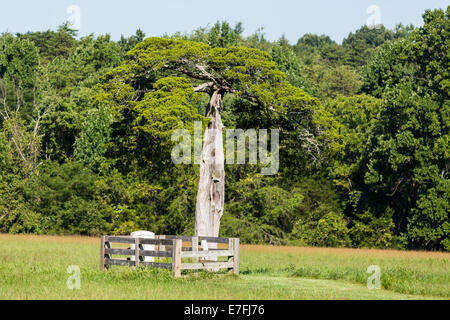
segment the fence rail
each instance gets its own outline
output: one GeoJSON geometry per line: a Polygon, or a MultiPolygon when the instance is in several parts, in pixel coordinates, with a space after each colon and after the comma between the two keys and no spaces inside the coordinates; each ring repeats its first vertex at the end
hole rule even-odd
{"type": "Polygon", "coordinates": [[[239,238],[192,237],[184,236],[157,235],[154,239],[126,236],[101,236],[101,270],[114,266],[123,266],[136,267],[143,266],[166,269],[171,269],[176,277],[181,277],[181,270],[208,270],[217,271],[221,269],[225,269],[232,270],[235,275],[239,274],[239,238]],[[113,248],[112,243],[125,244],[130,244],[129,248],[118,247],[113,248]],[[144,245],[153,245],[154,250],[145,250],[144,245]],[[158,259],[158,261],[146,261],[145,257],[152,257],[152,259],[158,259]],[[115,256],[123,256],[120,258],[112,257],[115,256]],[[225,261],[218,260],[224,257],[225,261]],[[134,244],[134,248],[130,247],[134,244]],[[171,262],[167,262],[170,258],[171,262]]]}

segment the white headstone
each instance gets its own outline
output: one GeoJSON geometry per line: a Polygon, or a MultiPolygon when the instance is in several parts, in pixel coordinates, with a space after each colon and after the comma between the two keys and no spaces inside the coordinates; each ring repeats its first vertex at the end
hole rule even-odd
{"type": "MultiPolygon", "coordinates": [[[[148,231],[144,231],[140,230],[142,231],[136,231],[132,233],[131,234],[132,237],[139,238],[155,239],[155,234],[152,232],[148,231]]],[[[155,245],[142,244],[143,250],[151,251],[155,251],[155,245]]],[[[154,262],[156,258],[146,256],[144,259],[145,262],[154,262]]],[[[133,250],[135,249],[135,245],[131,243],[131,249],[133,250]]],[[[133,254],[131,257],[131,261],[135,261],[135,257],[133,254]]]]}
{"type": "Polygon", "coordinates": [[[201,243],[201,247],[203,251],[208,251],[208,244],[207,240],[202,240],[201,243]]]}

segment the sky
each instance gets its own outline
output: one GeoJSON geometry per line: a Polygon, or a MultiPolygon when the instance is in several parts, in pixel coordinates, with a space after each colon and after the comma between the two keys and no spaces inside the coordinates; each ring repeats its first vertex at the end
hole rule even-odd
{"type": "Polygon", "coordinates": [[[69,18],[79,30],[79,35],[83,36],[93,33],[97,35],[108,33],[117,41],[122,34],[128,36],[134,34],[139,27],[149,36],[159,36],[178,32],[190,32],[199,27],[210,26],[219,20],[225,20],[231,23],[242,22],[245,36],[255,32],[258,28],[263,27],[266,38],[273,41],[284,35],[293,45],[305,33],[326,34],[339,43],[350,33],[367,24],[382,24],[389,28],[393,28],[399,23],[422,26],[422,15],[426,9],[445,8],[450,4],[450,0],[240,0],[127,0],[13,0],[0,0],[0,32],[22,33],[30,31],[54,30],[69,18]]]}

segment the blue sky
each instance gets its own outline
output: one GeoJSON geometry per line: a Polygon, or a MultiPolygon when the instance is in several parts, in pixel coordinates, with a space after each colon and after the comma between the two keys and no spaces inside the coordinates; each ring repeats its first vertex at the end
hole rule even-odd
{"type": "Polygon", "coordinates": [[[295,43],[299,37],[306,33],[326,34],[336,41],[341,42],[348,34],[365,24],[371,15],[367,13],[367,7],[374,5],[380,9],[380,22],[391,29],[398,23],[419,25],[423,24],[421,16],[425,9],[436,8],[446,8],[450,1],[446,0],[312,0],[225,0],[221,1],[211,0],[130,0],[126,1],[110,0],[22,0],[4,1],[0,6],[0,32],[7,31],[11,33],[54,29],[72,15],[67,12],[68,6],[75,5],[80,8],[80,35],[109,33],[115,40],[119,39],[121,34],[132,35],[139,26],[149,36],[159,36],[166,33],[171,34],[177,31],[190,32],[198,27],[212,24],[218,20],[226,20],[233,24],[239,21],[243,22],[245,36],[263,26],[267,39],[275,40],[284,34],[291,43],[295,43]]]}

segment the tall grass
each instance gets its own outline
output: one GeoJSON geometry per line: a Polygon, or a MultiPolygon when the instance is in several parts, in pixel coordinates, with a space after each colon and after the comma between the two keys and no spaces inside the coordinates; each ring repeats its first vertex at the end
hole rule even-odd
{"type": "Polygon", "coordinates": [[[262,274],[276,276],[291,276],[305,278],[352,281],[356,283],[365,284],[371,273],[367,273],[367,268],[372,265],[378,265],[381,270],[381,284],[384,289],[406,294],[429,295],[450,298],[450,274],[449,253],[420,252],[416,251],[374,250],[348,249],[333,249],[284,247],[273,248],[261,246],[251,246],[242,252],[242,274],[262,274]]]}
{"type": "Polygon", "coordinates": [[[0,299],[395,299],[440,297],[446,299],[450,298],[450,273],[448,259],[450,254],[442,253],[386,251],[374,250],[330,249],[286,247],[254,246],[242,245],[240,259],[241,276],[237,277],[224,274],[198,273],[190,274],[180,279],[174,279],[169,271],[154,269],[139,269],[124,267],[114,267],[104,273],[99,270],[100,239],[79,237],[20,236],[0,235],[0,299]],[[369,265],[380,265],[383,290],[368,290],[365,286],[368,275],[366,271],[369,265]],[[81,270],[81,290],[69,290],[66,285],[68,276],[67,269],[68,265],[78,265],[81,270]]]}

